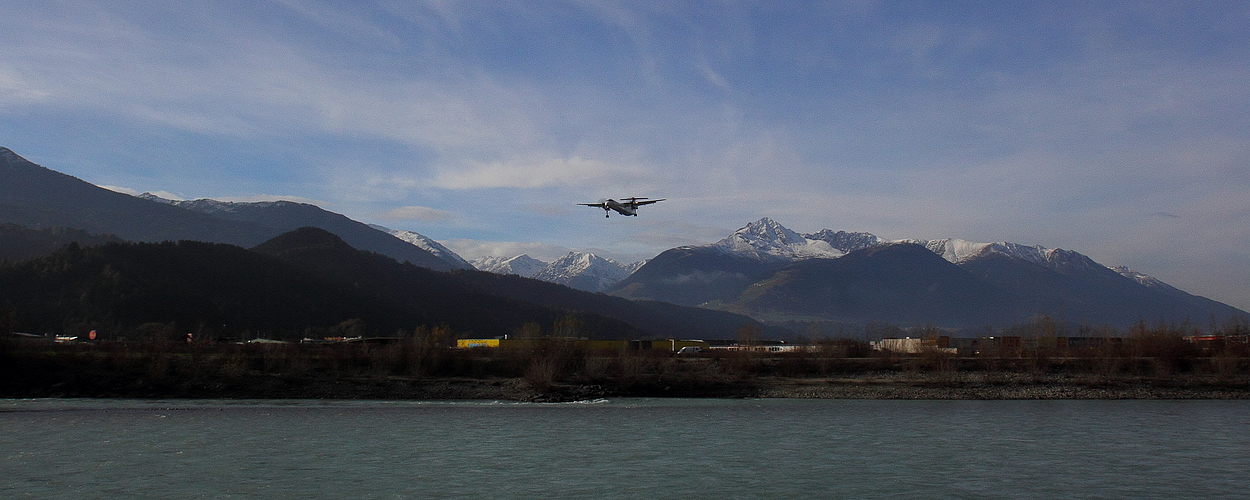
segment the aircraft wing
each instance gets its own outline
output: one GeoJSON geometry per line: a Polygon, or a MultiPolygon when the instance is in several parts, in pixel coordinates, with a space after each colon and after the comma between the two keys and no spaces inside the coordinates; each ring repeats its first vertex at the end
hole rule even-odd
{"type": "Polygon", "coordinates": [[[584,203],[580,203],[576,205],[584,206],[588,206],[600,208],[606,208],[606,203],[592,203],[588,204],[584,203]]]}
{"type": "Polygon", "coordinates": [[[633,202],[640,206],[655,203],[662,201],[665,201],[665,199],[657,199],[653,200],[639,201],[633,202]]]}

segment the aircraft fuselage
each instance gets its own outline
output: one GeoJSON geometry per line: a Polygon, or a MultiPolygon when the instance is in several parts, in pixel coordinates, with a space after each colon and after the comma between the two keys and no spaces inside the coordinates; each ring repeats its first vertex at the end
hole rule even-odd
{"type": "Polygon", "coordinates": [[[612,199],[608,199],[605,203],[605,210],[610,209],[624,216],[637,216],[637,203],[622,203],[612,199]]]}

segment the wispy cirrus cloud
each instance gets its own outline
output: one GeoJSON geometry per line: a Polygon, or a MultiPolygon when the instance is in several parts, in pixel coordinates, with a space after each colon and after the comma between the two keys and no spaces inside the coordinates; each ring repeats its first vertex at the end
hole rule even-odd
{"type": "Polygon", "coordinates": [[[451,212],[422,206],[402,206],[375,214],[375,217],[385,220],[398,221],[446,221],[452,219],[453,216],[451,212]]]}
{"type": "Polygon", "coordinates": [[[210,198],[219,201],[245,203],[284,201],[316,205],[323,208],[333,208],[334,204],[331,202],[293,195],[251,194],[253,195],[233,196],[219,196],[210,198]]]}
{"type": "Polygon", "coordinates": [[[450,239],[448,240],[439,240],[439,242],[467,260],[474,260],[486,257],[511,257],[525,254],[542,261],[549,262],[556,259],[570,251],[569,247],[537,242],[505,241],[496,241],[465,239],[450,239]]]}
{"type": "Polygon", "coordinates": [[[1222,271],[1203,275],[1211,289],[1234,290],[1250,277],[1214,248],[1244,248],[1250,241],[1236,218],[1250,209],[1250,148],[1250,6],[1231,3],[1154,2],[1148,5],[1032,3],[1005,10],[972,3],[812,2],[645,3],[605,0],[534,2],[336,2],[309,0],[184,5],[141,0],[125,3],[55,0],[51,3],[0,2],[0,134],[12,147],[74,167],[67,173],[114,186],[148,186],[174,193],[223,193],[250,200],[248,193],[287,193],[353,214],[371,214],[444,239],[559,242],[552,247],[608,248],[657,253],[667,245],[711,240],[760,216],[771,216],[799,230],[854,229],[892,237],[958,237],[1071,247],[1151,273],[1151,264],[1178,269],[1167,254],[1187,255],[1222,271]],[[631,195],[670,198],[638,218],[608,220],[573,204],[631,195]]]}
{"type": "Polygon", "coordinates": [[[602,182],[608,179],[637,175],[644,171],[639,166],[616,164],[598,160],[574,156],[566,158],[547,157],[472,163],[455,168],[445,169],[434,176],[431,183],[434,187],[457,190],[500,188],[539,188],[551,186],[582,186],[602,182]]]}

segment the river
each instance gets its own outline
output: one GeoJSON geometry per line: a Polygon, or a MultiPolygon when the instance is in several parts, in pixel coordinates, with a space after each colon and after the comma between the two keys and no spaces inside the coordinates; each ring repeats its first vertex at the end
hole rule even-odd
{"type": "Polygon", "coordinates": [[[1018,498],[1245,498],[1250,490],[1250,401],[1078,400],[1029,401],[618,399],[552,404],[499,402],[144,400],[41,399],[0,401],[0,498],[1018,498]]]}

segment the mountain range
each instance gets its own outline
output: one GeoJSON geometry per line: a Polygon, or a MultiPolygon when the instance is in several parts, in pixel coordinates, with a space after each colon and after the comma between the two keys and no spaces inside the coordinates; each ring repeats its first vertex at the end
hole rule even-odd
{"type": "Polygon", "coordinates": [[[628,276],[646,261],[642,261],[627,265],[622,265],[614,261],[591,253],[572,251],[552,262],[547,264],[524,254],[510,258],[490,257],[475,260],[472,264],[477,269],[499,274],[511,274],[559,284],[580,290],[595,292],[605,291],[628,276]]]}
{"type": "Polygon", "coordinates": [[[673,335],[731,339],[737,329],[750,325],[769,331],[755,320],[732,313],[611,297],[526,278],[468,270],[440,272],[353,248],[326,230],[308,227],[284,233],[249,250],[233,245],[188,241],[153,243],[110,243],[89,247],[72,244],[45,256],[0,266],[0,310],[17,331],[81,332],[92,328],[112,332],[136,332],[154,324],[219,336],[259,336],[286,338],[337,334],[345,323],[358,325],[367,335],[392,335],[423,326],[447,326],[459,336],[490,337],[515,334],[531,323],[549,333],[556,323],[572,318],[578,336],[603,339],[666,338],[673,335]]]}
{"type": "MultiPolygon", "coordinates": [[[[117,193],[34,164],[0,147],[0,258],[11,262],[45,256],[71,241],[83,246],[132,242],[194,241],[265,250],[261,243],[317,227],[331,234],[346,247],[431,272],[453,272],[450,278],[415,277],[415,271],[392,266],[393,271],[420,282],[439,282],[449,290],[467,290],[511,301],[483,300],[489,304],[534,312],[548,308],[603,316],[650,335],[723,336],[754,318],[778,325],[824,322],[858,325],[876,322],[968,329],[1018,324],[1044,315],[1068,324],[1125,326],[1138,321],[1215,321],[1250,318],[1245,311],[1179,290],[1155,278],[1121,267],[1107,267],[1075,251],[1004,242],[980,243],[957,239],[889,240],[868,233],[826,230],[802,235],[768,218],[753,222],[715,243],[669,249],[652,259],[625,266],[590,253],[572,252],[548,264],[525,255],[480,259],[470,263],[432,239],[418,233],[365,224],[309,204],[289,202],[232,203],[205,199],[184,201],[117,193]]],[[[339,285],[394,281],[376,272],[387,264],[345,265],[376,273],[353,278],[347,270],[333,277],[339,285]]],[[[420,300],[462,308],[469,300],[443,298],[435,288],[420,288],[420,300]]],[[[433,318],[427,310],[403,300],[402,313],[376,313],[383,317],[433,318]]],[[[469,308],[482,318],[520,316],[469,308]]],[[[390,285],[377,299],[414,285],[390,285]]],[[[534,317],[549,318],[549,313],[533,312],[534,317]]],[[[496,322],[487,330],[506,330],[496,322]]],[[[275,290],[275,296],[291,296],[289,292],[275,290]]],[[[613,327],[613,336],[629,330],[613,327]]]]}
{"type": "Polygon", "coordinates": [[[871,234],[827,230],[801,235],[766,217],[710,245],[679,247],[663,252],[607,292],[632,299],[649,299],[735,312],[774,322],[829,321],[859,324],[872,321],[963,329],[1022,323],[1043,315],[1071,324],[1126,326],[1138,321],[1206,321],[1250,317],[1247,313],[1222,303],[1183,292],[1156,279],[1124,268],[1108,268],[1075,251],[1003,242],[979,243],[956,239],[924,240],[887,240],[871,234]]]}
{"type": "Polygon", "coordinates": [[[133,196],[108,190],[32,163],[6,148],[0,147],[0,223],[10,223],[32,228],[73,228],[97,235],[114,235],[124,240],[152,242],[186,240],[229,244],[250,247],[299,227],[320,227],[338,235],[354,247],[383,254],[398,260],[437,270],[468,269],[469,265],[458,257],[443,258],[417,244],[310,204],[283,201],[248,203],[233,203],[206,199],[186,201],[167,200],[149,194],[133,196]]]}

